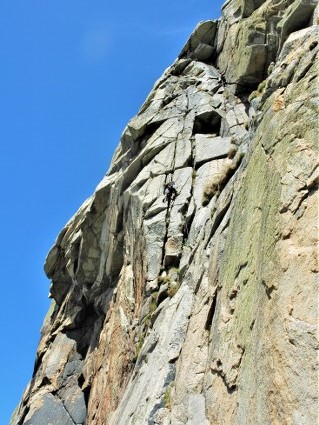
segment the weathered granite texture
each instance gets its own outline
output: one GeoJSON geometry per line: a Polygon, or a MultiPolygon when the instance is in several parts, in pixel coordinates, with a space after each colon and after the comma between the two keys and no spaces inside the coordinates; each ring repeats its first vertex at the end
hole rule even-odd
{"type": "Polygon", "coordinates": [[[136,117],[125,128],[108,173],[91,196],[63,229],[47,257],[45,269],[51,281],[52,306],[44,322],[32,379],[12,417],[11,425],[150,425],[207,425],[211,424],[244,425],[310,425],[318,422],[317,336],[318,306],[317,298],[318,150],[318,10],[313,0],[229,0],[224,6],[221,20],[201,23],[190,37],[177,60],[158,81],[136,117]],[[169,205],[163,201],[163,185],[173,179],[179,196],[169,205]],[[228,84],[222,85],[218,77],[225,70],[228,84]]]}

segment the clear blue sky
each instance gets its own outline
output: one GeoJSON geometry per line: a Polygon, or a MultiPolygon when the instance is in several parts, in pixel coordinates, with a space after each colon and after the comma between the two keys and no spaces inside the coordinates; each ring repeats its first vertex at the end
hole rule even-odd
{"type": "Polygon", "coordinates": [[[175,59],[192,30],[199,21],[219,17],[223,1],[207,0],[116,1],[52,0],[0,0],[0,43],[1,59],[0,76],[1,206],[0,210],[1,240],[1,277],[0,319],[1,333],[0,368],[0,425],[9,424],[9,418],[31,376],[42,322],[49,305],[48,295],[49,283],[43,272],[44,259],[60,230],[94,189],[106,172],[124,126],[137,112],[156,80],[175,59]]]}

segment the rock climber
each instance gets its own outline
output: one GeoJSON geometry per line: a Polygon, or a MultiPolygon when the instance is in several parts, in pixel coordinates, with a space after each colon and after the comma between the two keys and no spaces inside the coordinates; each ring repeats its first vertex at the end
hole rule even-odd
{"type": "Polygon", "coordinates": [[[164,187],[164,193],[165,197],[163,200],[163,202],[169,202],[174,201],[177,195],[177,192],[174,186],[176,182],[172,181],[167,183],[166,183],[164,187]]]}
{"type": "Polygon", "coordinates": [[[219,82],[224,88],[226,84],[227,84],[225,76],[225,71],[222,71],[219,78],[218,82],[219,82]]]}

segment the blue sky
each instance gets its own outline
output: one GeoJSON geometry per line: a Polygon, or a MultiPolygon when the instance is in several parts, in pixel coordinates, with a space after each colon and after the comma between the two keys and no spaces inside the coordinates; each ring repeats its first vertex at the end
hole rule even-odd
{"type": "Polygon", "coordinates": [[[42,322],[49,305],[48,295],[49,283],[42,270],[45,256],[63,226],[92,192],[107,170],[125,124],[136,114],[155,82],[176,57],[198,21],[220,17],[221,0],[164,0],[152,2],[142,0],[117,2],[73,0],[0,0],[0,49],[1,55],[0,80],[0,133],[1,147],[0,162],[1,201],[0,216],[1,236],[0,261],[2,284],[0,315],[1,336],[0,367],[0,424],[8,424],[10,416],[31,376],[42,322]]]}

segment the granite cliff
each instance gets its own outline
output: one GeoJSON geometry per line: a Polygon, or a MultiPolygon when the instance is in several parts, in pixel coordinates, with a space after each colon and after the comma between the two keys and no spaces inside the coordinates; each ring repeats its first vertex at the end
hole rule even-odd
{"type": "Polygon", "coordinates": [[[45,270],[51,281],[52,304],[43,325],[32,378],[11,420],[11,425],[123,425],[136,424],[207,425],[211,424],[308,425],[317,423],[318,380],[316,375],[318,342],[316,328],[318,317],[317,291],[318,147],[318,6],[315,0],[230,0],[224,3],[221,20],[199,23],[176,60],[157,82],[139,112],[125,128],[108,173],[60,233],[46,260],[45,270]],[[179,196],[170,203],[163,202],[163,185],[173,179],[179,196]],[[221,82],[221,72],[225,73],[226,85],[221,82]]]}

